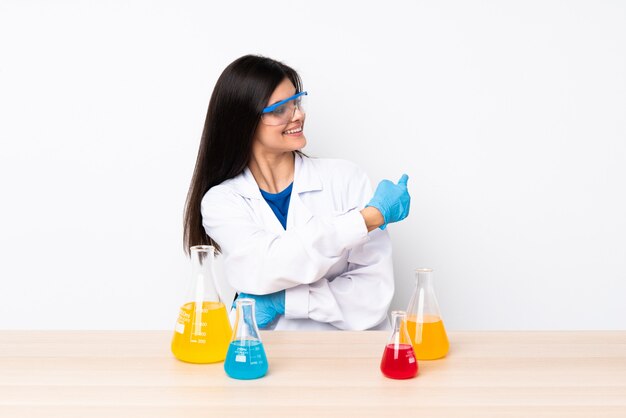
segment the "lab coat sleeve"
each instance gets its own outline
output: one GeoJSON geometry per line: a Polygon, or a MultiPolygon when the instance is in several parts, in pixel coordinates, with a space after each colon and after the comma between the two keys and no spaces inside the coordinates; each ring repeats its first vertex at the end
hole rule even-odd
{"type": "Polygon", "coordinates": [[[326,217],[312,216],[306,224],[290,229],[279,235],[265,229],[254,220],[242,197],[225,187],[216,186],[204,195],[201,206],[204,227],[207,234],[217,242],[225,256],[226,269],[229,283],[240,292],[262,295],[304,284],[311,284],[323,277],[329,269],[342,255],[345,250],[352,248],[367,240],[367,229],[363,218],[359,211],[353,211],[337,216],[326,217]]]}
{"type": "MultiPolygon", "coordinates": [[[[364,243],[351,249],[348,258],[348,270],[335,278],[323,278],[312,284],[299,286],[286,290],[286,319],[307,318],[328,323],[340,329],[353,330],[364,330],[374,327],[385,320],[394,292],[394,284],[391,241],[387,230],[377,229],[369,233],[369,239],[364,243]]],[[[363,207],[371,196],[371,186],[368,177],[363,173],[359,193],[360,203],[359,207],[363,207]]]]}

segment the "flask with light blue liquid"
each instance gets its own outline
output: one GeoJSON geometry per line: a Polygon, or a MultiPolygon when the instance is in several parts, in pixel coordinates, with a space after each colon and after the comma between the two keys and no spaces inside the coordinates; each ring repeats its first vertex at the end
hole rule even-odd
{"type": "Polygon", "coordinates": [[[234,327],[232,340],[229,346],[224,365],[225,372],[232,378],[245,380],[263,377],[268,372],[268,363],[263,344],[261,341],[255,317],[255,300],[250,298],[241,298],[236,300],[236,322],[234,327]]]}

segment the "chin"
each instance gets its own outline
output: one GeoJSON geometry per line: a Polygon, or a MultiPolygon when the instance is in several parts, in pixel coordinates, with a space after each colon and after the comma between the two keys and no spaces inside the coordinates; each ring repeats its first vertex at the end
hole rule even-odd
{"type": "Polygon", "coordinates": [[[296,148],[296,150],[300,150],[304,148],[307,144],[306,138],[302,138],[301,145],[296,148]]]}
{"type": "Polygon", "coordinates": [[[290,145],[293,147],[289,147],[294,150],[298,150],[305,147],[307,143],[306,137],[304,135],[296,139],[291,139],[292,143],[290,145]]]}

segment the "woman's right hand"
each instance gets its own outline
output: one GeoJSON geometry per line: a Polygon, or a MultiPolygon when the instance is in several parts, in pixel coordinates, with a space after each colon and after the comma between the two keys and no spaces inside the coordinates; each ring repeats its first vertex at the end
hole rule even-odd
{"type": "Polygon", "coordinates": [[[366,207],[373,207],[379,210],[383,217],[383,224],[379,227],[384,230],[388,223],[392,223],[400,221],[404,219],[408,216],[410,208],[410,196],[407,189],[408,175],[403,174],[396,185],[388,180],[382,180],[379,184],[372,198],[366,207]]]}

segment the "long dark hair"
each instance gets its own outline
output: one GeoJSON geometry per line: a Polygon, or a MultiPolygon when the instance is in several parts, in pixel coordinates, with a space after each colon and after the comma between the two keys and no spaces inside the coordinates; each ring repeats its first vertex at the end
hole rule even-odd
{"type": "Polygon", "coordinates": [[[298,92],[302,91],[302,82],[296,71],[285,64],[269,58],[255,55],[245,55],[232,62],[222,73],[215,85],[209,104],[194,171],[186,200],[184,218],[184,250],[189,255],[189,247],[196,245],[213,245],[219,247],[205,232],[202,224],[201,201],[204,195],[210,188],[242,173],[250,160],[253,139],[262,111],[276,87],[286,78],[292,82],[298,92]]]}

